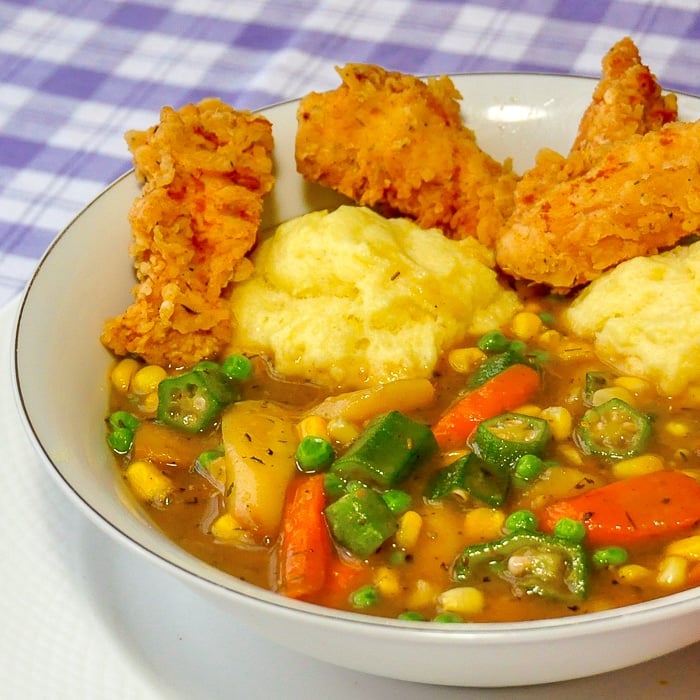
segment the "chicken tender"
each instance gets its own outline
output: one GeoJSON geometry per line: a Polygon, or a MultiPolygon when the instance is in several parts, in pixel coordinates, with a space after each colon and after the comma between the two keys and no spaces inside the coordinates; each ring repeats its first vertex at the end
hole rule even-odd
{"type": "Polygon", "coordinates": [[[657,130],[677,118],[677,97],[670,93],[664,94],[661,87],[648,67],[642,63],[639,51],[631,38],[625,37],[613,46],[602,60],[602,76],[595,89],[591,103],[585,112],[580,123],[578,133],[571,150],[584,154],[584,163],[590,166],[602,157],[607,147],[635,135],[657,130]]]}
{"type": "Polygon", "coordinates": [[[161,112],[159,124],[147,130],[127,132],[126,139],[133,156],[136,174],[143,183],[142,195],[134,202],[129,214],[133,237],[131,248],[138,283],[134,289],[134,302],[120,315],[106,322],[101,341],[119,356],[133,354],[150,363],[166,366],[186,366],[215,355],[229,342],[233,330],[230,306],[222,296],[230,282],[248,277],[253,268],[246,256],[255,243],[261,215],[263,197],[273,185],[271,153],[273,145],[271,125],[265,118],[233,109],[217,99],[206,99],[196,105],[189,104],[178,111],[166,106],[161,112]]]}
{"type": "Polygon", "coordinates": [[[656,132],[677,118],[676,95],[663,93],[654,76],[642,62],[638,51],[631,39],[625,38],[612,47],[603,60],[603,72],[590,104],[582,118],[575,141],[566,157],[546,148],[539,152],[535,166],[524,173],[515,190],[513,213],[499,234],[496,246],[497,261],[503,270],[516,277],[546,284],[563,292],[596,278],[604,270],[631,256],[649,254],[674,243],[695,226],[693,209],[678,200],[675,207],[668,205],[674,199],[671,181],[698,176],[693,172],[695,159],[685,157],[681,149],[694,143],[695,137],[682,129],[646,139],[642,135],[656,132]],[[647,174],[646,156],[656,163],[657,172],[647,174]],[[657,161],[660,154],[671,159],[667,163],[657,161]],[[669,173],[675,173],[668,182],[662,182],[669,173]]]}
{"type": "Polygon", "coordinates": [[[349,64],[337,70],[343,82],[336,90],[324,93],[311,93],[302,100],[298,112],[298,128],[295,153],[298,171],[306,178],[334,189],[361,204],[378,208],[386,214],[397,214],[413,219],[423,228],[440,228],[449,238],[460,239],[471,236],[488,245],[492,244],[497,231],[512,208],[512,195],[517,178],[511,171],[510,161],[499,163],[479,148],[473,132],[462,124],[459,102],[461,96],[449,78],[443,77],[422,81],[415,77],[364,64],[349,64]]]}

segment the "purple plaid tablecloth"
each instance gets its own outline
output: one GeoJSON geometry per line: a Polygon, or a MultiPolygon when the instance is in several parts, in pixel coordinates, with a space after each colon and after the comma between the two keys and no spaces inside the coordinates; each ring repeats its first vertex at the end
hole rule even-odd
{"type": "Polygon", "coordinates": [[[700,94],[700,3],[683,0],[652,1],[486,0],[471,3],[454,0],[151,0],[0,0],[0,305],[20,292],[52,239],[105,186],[132,165],[122,134],[129,128],[144,128],[156,122],[162,105],[178,105],[216,95],[240,108],[253,109],[339,84],[333,67],[349,61],[376,63],[392,69],[421,74],[494,71],[528,71],[599,75],[601,57],[621,36],[630,35],[665,88],[700,94]]]}

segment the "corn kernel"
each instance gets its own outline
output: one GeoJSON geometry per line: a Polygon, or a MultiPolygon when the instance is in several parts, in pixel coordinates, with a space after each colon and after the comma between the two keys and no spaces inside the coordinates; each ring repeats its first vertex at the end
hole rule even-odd
{"type": "Polygon", "coordinates": [[[307,436],[320,437],[329,440],[328,427],[328,421],[319,415],[310,415],[303,418],[297,425],[297,432],[300,440],[307,436]]]}
{"type": "Polygon", "coordinates": [[[529,341],[535,338],[541,332],[543,325],[541,318],[537,314],[530,311],[523,311],[516,314],[511,321],[510,327],[513,335],[520,340],[529,341]]]}
{"type": "Polygon", "coordinates": [[[632,585],[636,585],[645,581],[648,580],[652,573],[648,568],[638,564],[626,564],[618,568],[617,577],[622,582],[632,585]]]}
{"type": "Polygon", "coordinates": [[[441,466],[447,466],[451,464],[461,458],[467,455],[471,450],[467,449],[453,449],[455,450],[450,450],[440,453],[439,458],[441,466]]]}
{"type": "Polygon", "coordinates": [[[448,353],[448,362],[455,371],[462,374],[467,374],[475,369],[486,359],[486,355],[483,351],[476,347],[469,347],[467,348],[458,348],[453,350],[448,353]]]}
{"type": "Polygon", "coordinates": [[[374,575],[374,585],[379,591],[382,597],[394,597],[400,593],[401,587],[399,577],[396,571],[387,567],[379,567],[374,575]]]}
{"type": "Polygon", "coordinates": [[[664,429],[668,434],[674,437],[685,437],[689,435],[691,431],[690,427],[687,423],[680,421],[670,421],[665,424],[664,429]]]}
{"type": "Polygon", "coordinates": [[[167,377],[166,370],[157,365],[146,365],[138,370],[133,376],[131,382],[131,390],[138,395],[146,395],[156,391],[160,382],[167,377]]]}
{"type": "Polygon", "coordinates": [[[556,329],[548,329],[541,333],[538,340],[538,345],[544,349],[553,350],[557,348],[561,341],[561,335],[556,329]]]}
{"type": "Polygon", "coordinates": [[[407,603],[407,607],[411,609],[417,609],[424,608],[433,604],[437,595],[436,587],[431,583],[423,579],[418,579],[413,589],[409,595],[407,603]]]}
{"type": "Polygon", "coordinates": [[[638,395],[648,394],[651,393],[653,388],[651,384],[645,379],[632,376],[621,376],[614,379],[613,384],[626,389],[633,394],[638,395]]]}
{"type": "Polygon", "coordinates": [[[633,407],[635,404],[635,396],[627,389],[625,387],[613,385],[599,389],[592,394],[591,403],[594,406],[599,406],[611,399],[615,398],[624,401],[633,407]]]}
{"type": "Polygon", "coordinates": [[[464,519],[464,533],[468,542],[489,541],[498,539],[502,534],[502,528],[505,521],[505,515],[502,510],[485,507],[478,507],[467,512],[464,519]]]}
{"type": "Polygon", "coordinates": [[[113,368],[110,375],[110,380],[114,388],[121,393],[128,393],[133,376],[139,369],[141,365],[138,361],[132,358],[124,358],[117,363],[113,368]]]}
{"type": "Polygon", "coordinates": [[[692,535],[671,543],[666,548],[665,553],[669,556],[681,556],[689,560],[697,561],[700,560],[700,535],[692,535]]]}
{"type": "Polygon", "coordinates": [[[139,404],[139,408],[145,413],[150,414],[155,414],[158,408],[159,399],[157,391],[153,391],[144,396],[141,400],[139,404]]]}
{"type": "Polygon", "coordinates": [[[538,417],[541,415],[542,409],[538,406],[534,404],[526,404],[516,408],[516,412],[521,414],[530,416],[534,417],[538,417]]]}
{"type": "Polygon", "coordinates": [[[437,606],[440,612],[451,612],[460,614],[468,617],[479,613],[483,610],[485,602],[484,594],[478,589],[474,587],[457,587],[445,591],[438,596],[437,606]]]}
{"type": "Polygon", "coordinates": [[[573,444],[565,442],[557,445],[557,452],[562,460],[572,466],[581,466],[584,464],[584,460],[581,454],[573,444]]]}
{"type": "Polygon", "coordinates": [[[157,506],[167,505],[170,496],[174,490],[174,484],[154,463],[143,460],[132,462],[125,470],[125,477],[130,487],[137,496],[147,502],[157,506]]]}
{"type": "Polygon", "coordinates": [[[239,542],[249,540],[249,534],[234,517],[231,513],[227,512],[217,518],[212,524],[210,530],[212,535],[220,540],[228,542],[239,542]]]}
{"type": "Polygon", "coordinates": [[[663,558],[659,564],[656,580],[659,585],[671,588],[678,588],[684,585],[687,577],[688,561],[686,558],[676,555],[671,555],[663,558]]]}
{"type": "Polygon", "coordinates": [[[414,548],[418,540],[422,527],[423,520],[421,515],[415,511],[409,510],[400,517],[397,531],[395,535],[395,541],[398,546],[409,551],[414,548]]]}
{"type": "Polygon", "coordinates": [[[560,442],[568,439],[572,435],[573,421],[570,411],[564,407],[560,406],[551,406],[542,410],[540,414],[541,418],[547,421],[553,438],[560,442]]]}
{"type": "Polygon", "coordinates": [[[644,454],[639,456],[621,460],[612,464],[611,469],[613,476],[617,479],[624,479],[663,470],[664,466],[663,461],[657,455],[651,454],[644,454]]]}
{"type": "Polygon", "coordinates": [[[330,439],[343,445],[347,445],[353,442],[359,435],[361,431],[357,425],[351,422],[341,418],[330,419],[327,425],[327,429],[330,439]]]}

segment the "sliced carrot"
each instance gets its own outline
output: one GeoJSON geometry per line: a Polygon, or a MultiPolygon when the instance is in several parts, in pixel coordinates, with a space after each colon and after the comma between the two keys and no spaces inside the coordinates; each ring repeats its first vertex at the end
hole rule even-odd
{"type": "Polygon", "coordinates": [[[363,584],[371,573],[371,569],[367,564],[359,562],[355,563],[346,561],[337,556],[333,561],[325,590],[330,594],[339,594],[346,595],[363,584]]]}
{"type": "Polygon", "coordinates": [[[513,364],[461,398],[446,411],[432,428],[440,448],[463,447],[470,436],[480,422],[516,408],[533,398],[540,387],[540,375],[535,369],[523,364],[513,364]]]}
{"type": "Polygon", "coordinates": [[[550,532],[561,518],[566,517],[583,522],[587,530],[587,541],[594,545],[625,545],[641,543],[687,530],[700,523],[700,484],[693,478],[681,472],[663,470],[618,481],[571,498],[555,502],[544,508],[540,515],[541,527],[550,532]]]}
{"type": "Polygon", "coordinates": [[[279,553],[279,591],[288,597],[301,598],[317,593],[325,586],[330,571],[332,547],[323,511],[326,504],[323,474],[316,474],[296,479],[291,483],[287,493],[283,515],[279,553]]]}

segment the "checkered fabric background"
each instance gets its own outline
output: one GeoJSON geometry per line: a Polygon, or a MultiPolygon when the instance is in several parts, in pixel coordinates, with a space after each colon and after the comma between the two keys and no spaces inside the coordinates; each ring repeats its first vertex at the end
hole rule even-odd
{"type": "Polygon", "coordinates": [[[52,239],[105,186],[131,166],[123,135],[128,128],[144,128],[156,122],[161,105],[180,105],[216,94],[239,108],[253,109],[339,84],[333,67],[349,61],[376,63],[392,69],[419,74],[495,71],[528,71],[599,75],[601,56],[623,35],[633,36],[645,61],[667,88],[700,94],[700,2],[689,0],[646,1],[496,0],[465,2],[454,0],[185,0],[0,0],[0,305],[22,290],[52,239]]]}

